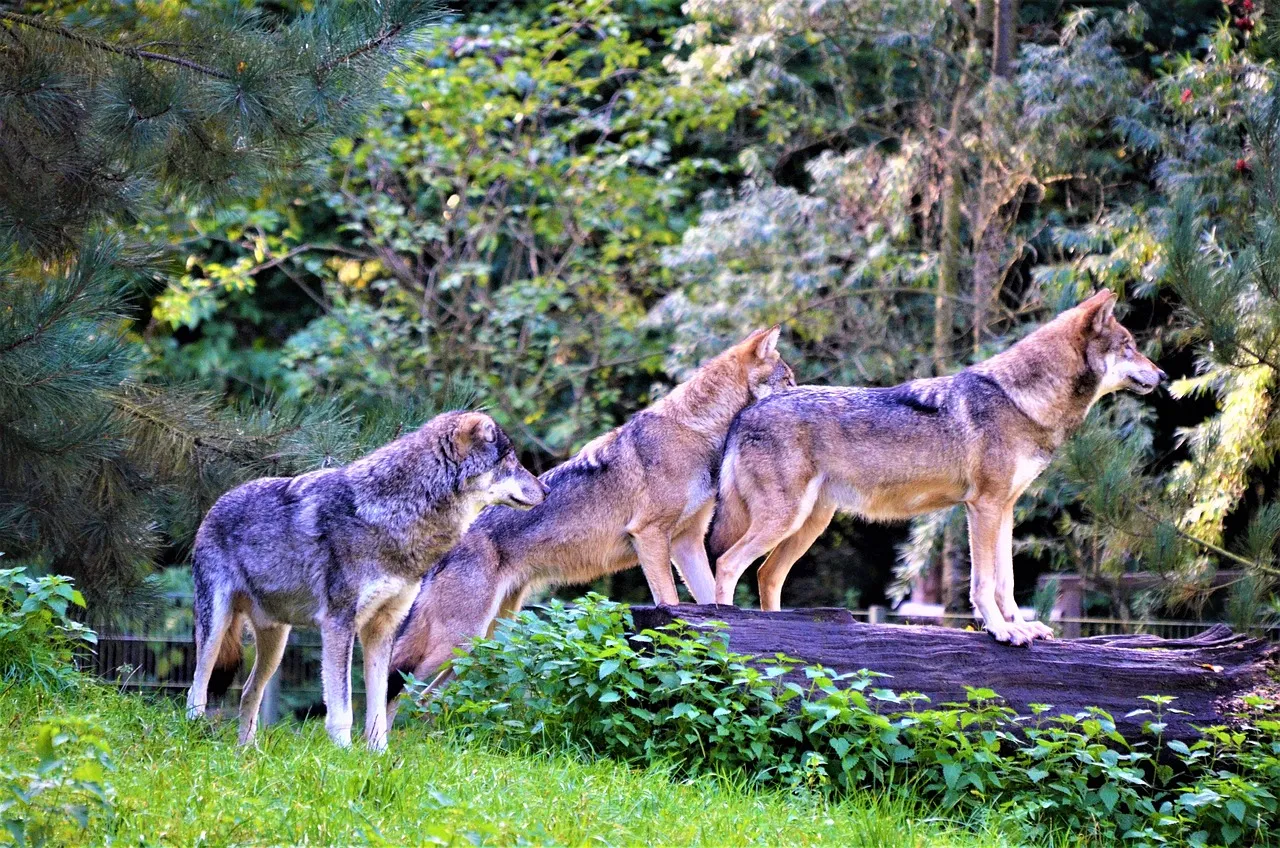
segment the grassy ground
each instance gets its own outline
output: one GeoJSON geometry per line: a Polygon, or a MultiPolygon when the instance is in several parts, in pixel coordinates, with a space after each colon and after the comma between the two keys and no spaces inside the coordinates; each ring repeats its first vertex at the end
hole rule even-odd
{"type": "Polygon", "coordinates": [[[466,746],[441,737],[420,723],[393,730],[390,753],[376,757],[360,749],[338,750],[329,743],[319,721],[266,728],[256,748],[240,752],[234,746],[235,721],[187,723],[175,702],[151,702],[94,685],[78,691],[56,695],[21,688],[0,693],[0,771],[34,769],[33,728],[42,716],[75,714],[93,715],[105,729],[117,769],[108,778],[116,793],[114,819],[92,821],[88,833],[70,826],[58,841],[91,844],[231,845],[236,844],[638,844],[910,846],[996,846],[1013,844],[990,825],[930,819],[905,799],[859,796],[837,804],[772,792],[758,792],[723,781],[675,782],[664,774],[638,772],[616,764],[586,764],[565,757],[515,756],[466,746]]]}

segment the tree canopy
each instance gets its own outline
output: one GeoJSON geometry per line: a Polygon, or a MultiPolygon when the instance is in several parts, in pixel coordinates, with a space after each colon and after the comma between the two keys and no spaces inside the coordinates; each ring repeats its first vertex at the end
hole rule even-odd
{"type": "MultiPolygon", "coordinates": [[[[188,15],[54,3],[0,16],[0,168],[0,236],[6,244],[0,334],[0,550],[107,584],[176,561],[208,499],[248,473],[284,473],[344,457],[422,411],[469,396],[492,411],[534,466],[547,468],[665,392],[701,359],[759,324],[783,323],[785,352],[803,382],[882,385],[955,370],[998,351],[1100,285],[1123,294],[1122,319],[1175,381],[1171,395],[1107,399],[1019,506],[1016,548],[1023,601],[1038,572],[1068,571],[1086,578],[1090,611],[1115,615],[1208,610],[1256,625],[1277,614],[1275,447],[1280,292],[1273,279],[1280,114],[1270,22],[1251,1],[1077,6],[1026,0],[825,2],[575,0],[467,5],[418,39],[433,10],[415,2],[285,7],[205,0],[188,15]],[[1158,590],[1131,594],[1122,576],[1158,572],[1158,590]],[[1215,570],[1241,572],[1213,593],[1215,570]]],[[[943,512],[900,528],[838,522],[795,572],[787,603],[853,603],[909,594],[964,605],[964,525],[943,512]]],[[[643,596],[642,580],[619,574],[613,594],[643,596]]]]}

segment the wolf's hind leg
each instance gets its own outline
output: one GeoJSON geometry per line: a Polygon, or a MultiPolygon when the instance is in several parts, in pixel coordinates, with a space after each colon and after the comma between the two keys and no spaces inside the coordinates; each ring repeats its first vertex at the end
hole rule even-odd
{"type": "Polygon", "coordinates": [[[201,597],[197,603],[195,628],[197,656],[193,682],[187,697],[187,718],[194,719],[204,715],[207,705],[209,683],[225,638],[241,638],[238,627],[233,634],[228,632],[235,625],[239,623],[239,617],[233,612],[230,593],[214,590],[211,597],[201,597]]]}
{"type": "Polygon", "coordinates": [[[343,747],[350,747],[353,716],[351,698],[351,662],[355,636],[351,624],[329,621],[321,624],[322,658],[322,678],[326,716],[325,727],[334,742],[343,747]]]}
{"type": "Polygon", "coordinates": [[[768,611],[780,610],[781,589],[791,568],[828,526],[835,512],[835,506],[816,506],[800,529],[776,546],[761,565],[758,571],[758,581],[761,609],[768,611]]]}
{"type": "Polygon", "coordinates": [[[717,604],[732,605],[735,588],[743,572],[756,560],[784,542],[791,533],[794,525],[805,520],[807,516],[798,518],[789,514],[771,513],[763,516],[752,515],[751,524],[745,534],[720,557],[716,564],[715,581],[716,585],[715,600],[717,604]]]}
{"type": "Polygon", "coordinates": [[[677,571],[698,604],[709,604],[715,601],[715,584],[708,557],[705,539],[708,527],[714,514],[716,504],[713,498],[693,519],[691,524],[671,542],[671,555],[677,571]]]}
{"type": "Polygon", "coordinates": [[[290,625],[277,624],[259,627],[254,624],[255,657],[252,669],[243,689],[240,706],[240,721],[238,744],[245,745],[253,741],[257,730],[260,706],[266,686],[280,664],[290,631],[290,625]]]}

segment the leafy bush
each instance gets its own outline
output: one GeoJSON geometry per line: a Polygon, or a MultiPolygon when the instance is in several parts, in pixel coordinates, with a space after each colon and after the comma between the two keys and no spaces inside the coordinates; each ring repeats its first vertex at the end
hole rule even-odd
{"type": "Polygon", "coordinates": [[[73,586],[70,578],[57,575],[29,577],[24,567],[0,569],[0,679],[7,683],[31,681],[48,688],[64,688],[75,678],[74,651],[81,644],[96,644],[97,638],[93,631],[68,616],[71,605],[85,607],[84,597],[73,586]]]}
{"type": "Polygon", "coordinates": [[[113,768],[103,729],[90,719],[75,717],[61,717],[44,721],[37,728],[35,750],[39,760],[34,770],[0,774],[0,838],[6,837],[18,846],[36,846],[48,844],[64,844],[73,825],[82,830],[88,829],[92,817],[110,815],[113,810],[110,787],[105,783],[105,774],[113,768]]]}
{"type": "Polygon", "coordinates": [[[878,687],[876,673],[838,674],[782,656],[759,661],[731,652],[723,630],[689,636],[679,625],[636,633],[628,607],[591,595],[573,608],[554,601],[541,615],[527,611],[454,660],[456,682],[420,708],[468,739],[480,739],[502,747],[569,750],[593,757],[611,757],[637,765],[664,764],[683,775],[722,773],[805,792],[839,792],[906,786],[932,804],[951,811],[995,807],[1030,831],[1066,829],[1089,838],[1130,840],[1131,844],[1256,844],[1280,837],[1280,723],[1265,712],[1275,706],[1253,702],[1237,728],[1210,727],[1194,745],[1161,739],[1170,698],[1150,696],[1145,739],[1129,741],[1118,733],[1111,715],[1096,709],[1073,715],[1053,715],[1049,705],[1034,705],[1032,716],[1018,715],[989,690],[970,689],[966,703],[931,706],[925,696],[878,687]]]}

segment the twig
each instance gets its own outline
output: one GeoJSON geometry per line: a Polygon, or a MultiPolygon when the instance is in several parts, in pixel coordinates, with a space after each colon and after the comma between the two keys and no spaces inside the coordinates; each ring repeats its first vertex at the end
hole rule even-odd
{"type": "Polygon", "coordinates": [[[1208,551],[1245,567],[1255,569],[1274,576],[1280,577],[1280,570],[1249,559],[1233,553],[1228,550],[1208,541],[1195,536],[1173,523],[1168,521],[1153,513],[1141,504],[1134,504],[1139,512],[1158,523],[1165,524],[1172,528],[1176,534],[1186,540],[1202,547],[1208,551]]]}
{"type": "Polygon", "coordinates": [[[232,80],[231,75],[185,58],[133,48],[124,47],[77,33],[59,24],[39,18],[7,11],[0,11],[0,20],[5,20],[58,36],[81,44],[87,47],[142,61],[157,61],[171,64],[209,76],[225,80],[232,80]]]}
{"type": "Polygon", "coordinates": [[[403,24],[396,24],[383,33],[365,42],[347,53],[323,63],[317,69],[318,75],[322,76],[326,74],[338,65],[348,62],[364,53],[377,49],[395,38],[403,29],[403,24]]]}

